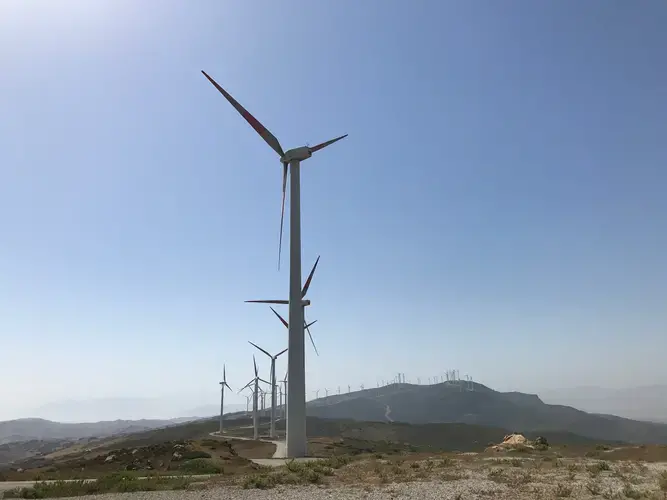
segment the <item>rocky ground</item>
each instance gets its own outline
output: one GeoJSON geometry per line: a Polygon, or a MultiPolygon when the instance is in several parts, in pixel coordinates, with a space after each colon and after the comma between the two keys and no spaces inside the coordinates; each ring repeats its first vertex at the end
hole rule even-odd
{"type": "Polygon", "coordinates": [[[452,454],[393,456],[380,456],[382,455],[346,460],[293,464],[280,469],[262,469],[253,474],[234,478],[219,477],[190,484],[185,491],[155,491],[104,495],[104,500],[147,500],[266,499],[281,498],[298,500],[341,499],[460,499],[500,499],[515,500],[568,498],[577,499],[631,499],[664,500],[667,496],[667,462],[617,461],[583,458],[559,458],[548,455],[500,456],[496,457],[485,454],[452,454]]]}

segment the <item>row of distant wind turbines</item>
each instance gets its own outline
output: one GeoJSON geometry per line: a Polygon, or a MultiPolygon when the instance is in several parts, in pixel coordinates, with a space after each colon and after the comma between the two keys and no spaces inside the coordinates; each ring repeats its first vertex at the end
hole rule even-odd
{"type": "MultiPolygon", "coordinates": [[[[283,395],[287,395],[288,372],[283,380],[278,381],[276,375],[276,360],[289,349],[285,349],[273,355],[253,342],[247,341],[270,359],[270,381],[267,381],[259,376],[256,359],[253,354],[254,377],[238,391],[239,394],[246,389],[250,389],[250,395],[246,396],[247,400],[246,412],[248,409],[249,403],[252,398],[253,437],[256,441],[259,437],[259,418],[260,410],[259,399],[261,395],[261,412],[265,412],[265,398],[267,394],[271,395],[270,434],[270,438],[276,438],[275,425],[277,418],[277,409],[281,407],[286,414],[286,405],[283,405],[283,395]],[[263,390],[260,386],[260,381],[270,387],[270,393],[263,390]],[[278,402],[278,387],[283,384],[279,391],[280,400],[278,402]]],[[[224,433],[224,398],[225,388],[232,390],[226,379],[226,368],[223,364],[223,379],[219,383],[221,387],[221,393],[219,423],[219,435],[224,433]]],[[[308,333],[311,343],[316,354],[319,355],[309,328],[318,320],[309,323],[305,323],[304,327],[308,333]]],[[[319,256],[302,291],[305,296],[319,261],[319,256]]],[[[271,310],[287,329],[290,324],[271,306],[271,310]]],[[[261,302],[259,301],[246,301],[250,302],[261,302]]]]}
{"type": "MultiPolygon", "coordinates": [[[[250,402],[252,399],[253,436],[256,441],[259,437],[259,418],[260,414],[266,415],[266,396],[271,395],[270,418],[270,438],[276,439],[275,426],[279,410],[283,419],[286,414],[286,405],[283,405],[283,396],[287,395],[288,374],[286,373],[283,380],[278,381],[276,377],[275,364],[278,357],[285,353],[287,348],[274,355],[265,350],[249,340],[250,344],[270,358],[270,383],[259,376],[256,360],[253,354],[254,377],[237,392],[241,393],[245,389],[250,389],[250,395],[246,396],[246,413],[249,413],[250,402]],[[267,384],[270,388],[270,392],[265,391],[260,387],[259,382],[267,384]]],[[[458,370],[447,370],[442,374],[428,377],[428,385],[443,383],[456,384],[460,390],[474,392],[473,378],[466,374],[465,379],[461,379],[458,370]]],[[[223,364],[223,380],[219,383],[221,387],[221,394],[219,424],[219,434],[223,435],[224,425],[224,399],[225,387],[232,390],[226,380],[226,370],[223,364]]],[[[376,383],[376,388],[397,384],[410,384],[403,373],[398,373],[393,379],[381,380],[376,383]]],[[[326,399],[331,391],[327,388],[312,391],[315,395],[315,399],[319,399],[320,392],[324,392],[326,399]]],[[[285,320],[271,307],[275,315],[285,324],[285,320]]],[[[313,348],[317,351],[312,336],[308,331],[313,348]]],[[[341,386],[338,385],[336,394],[341,396],[341,386]]],[[[421,377],[417,377],[416,384],[421,386],[421,377]]],[[[347,394],[351,392],[352,386],[347,384],[347,394]]],[[[366,387],[363,383],[358,388],[363,391],[366,387]]],[[[317,321],[313,321],[305,326],[309,327],[317,321]]]]}

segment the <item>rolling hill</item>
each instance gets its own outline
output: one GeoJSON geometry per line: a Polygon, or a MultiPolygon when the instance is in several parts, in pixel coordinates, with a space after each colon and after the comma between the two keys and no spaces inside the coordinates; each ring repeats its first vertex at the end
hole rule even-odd
{"type": "Polygon", "coordinates": [[[592,414],[566,406],[545,404],[538,396],[516,392],[502,393],[476,383],[474,392],[464,391],[457,384],[443,383],[434,385],[393,384],[388,386],[321,398],[308,403],[307,415],[322,418],[373,421],[386,421],[387,405],[390,410],[390,418],[397,422],[416,424],[455,422],[513,430],[528,433],[544,433],[565,431],[594,440],[639,443],[667,444],[667,425],[663,424],[637,421],[610,415],[592,414]]]}
{"type": "Polygon", "coordinates": [[[105,421],[90,423],[62,423],[36,418],[26,418],[0,422],[0,444],[37,440],[63,440],[68,439],[73,440],[91,437],[103,437],[118,434],[127,434],[177,424],[189,419],[155,420],[125,420],[105,421]]]}

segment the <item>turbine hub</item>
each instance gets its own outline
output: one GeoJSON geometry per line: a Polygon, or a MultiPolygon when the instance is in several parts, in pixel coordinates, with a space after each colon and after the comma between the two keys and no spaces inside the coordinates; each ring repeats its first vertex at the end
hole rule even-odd
{"type": "Polygon", "coordinates": [[[312,155],[310,148],[306,146],[288,150],[281,158],[281,162],[285,163],[289,163],[292,161],[303,161],[311,157],[312,155]]]}

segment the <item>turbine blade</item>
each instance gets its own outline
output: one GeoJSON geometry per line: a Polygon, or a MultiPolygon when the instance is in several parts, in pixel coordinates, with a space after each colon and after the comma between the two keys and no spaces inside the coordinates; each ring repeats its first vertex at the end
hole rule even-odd
{"type": "Polygon", "coordinates": [[[253,360],[255,376],[256,378],[258,375],[258,371],[256,363],[255,357],[253,354],[253,360]]]}
{"type": "MultiPolygon", "coordinates": [[[[267,381],[263,379],[258,377],[258,380],[265,383],[269,385],[271,385],[270,382],[267,381]]],[[[262,392],[264,392],[263,390],[262,392]]]]}
{"type": "Polygon", "coordinates": [[[284,325],[287,328],[289,328],[288,322],[278,313],[276,312],[274,308],[270,307],[270,308],[273,312],[280,320],[284,325]]]}
{"type": "Polygon", "coordinates": [[[304,325],[306,329],[310,339],[312,345],[315,351],[317,356],[319,356],[319,354],[314,342],[312,335],[308,326],[304,321],[304,325]]]}
{"type": "Polygon", "coordinates": [[[226,381],[226,371],[224,363],[223,366],[223,382],[226,381]]]}
{"type": "Polygon", "coordinates": [[[306,328],[308,328],[317,322],[319,320],[314,320],[314,321],[305,325],[306,328]]]}
{"type": "Polygon", "coordinates": [[[272,357],[268,352],[252,342],[248,341],[248,342],[259,350],[267,355],[268,357],[272,358],[272,357]]]}
{"type": "Polygon", "coordinates": [[[227,92],[213,79],[208,74],[202,70],[204,75],[228,101],[264,140],[280,157],[284,156],[283,150],[277,138],[250,113],[227,92]]]}
{"type": "Polygon", "coordinates": [[[288,300],[247,300],[244,302],[249,303],[257,303],[276,304],[286,305],[290,303],[289,302],[288,300]]]}
{"type": "Polygon", "coordinates": [[[242,392],[245,389],[251,386],[251,385],[254,381],[254,379],[253,379],[240,389],[239,389],[238,393],[242,392]]]}
{"type": "Polygon", "coordinates": [[[286,352],[287,352],[288,349],[287,348],[275,355],[274,359],[278,358],[278,357],[286,352]]]}
{"type": "Polygon", "coordinates": [[[282,239],[284,223],[285,200],[286,194],[286,187],[288,167],[288,163],[283,163],[282,191],[281,216],[280,224],[279,247],[279,255],[278,268],[280,271],[281,255],[282,243],[282,239]]]}
{"type": "Polygon", "coordinates": [[[304,285],[302,292],[302,298],[305,297],[310,285],[315,271],[320,259],[320,256],[318,256],[314,265],[304,285]]]}
{"type": "Polygon", "coordinates": [[[224,383],[224,384],[231,392],[232,388],[225,382],[224,383]]]}
{"type": "Polygon", "coordinates": [[[348,136],[348,134],[344,135],[336,138],[322,143],[310,148],[310,152],[313,153],[326,147],[348,136]]]}

